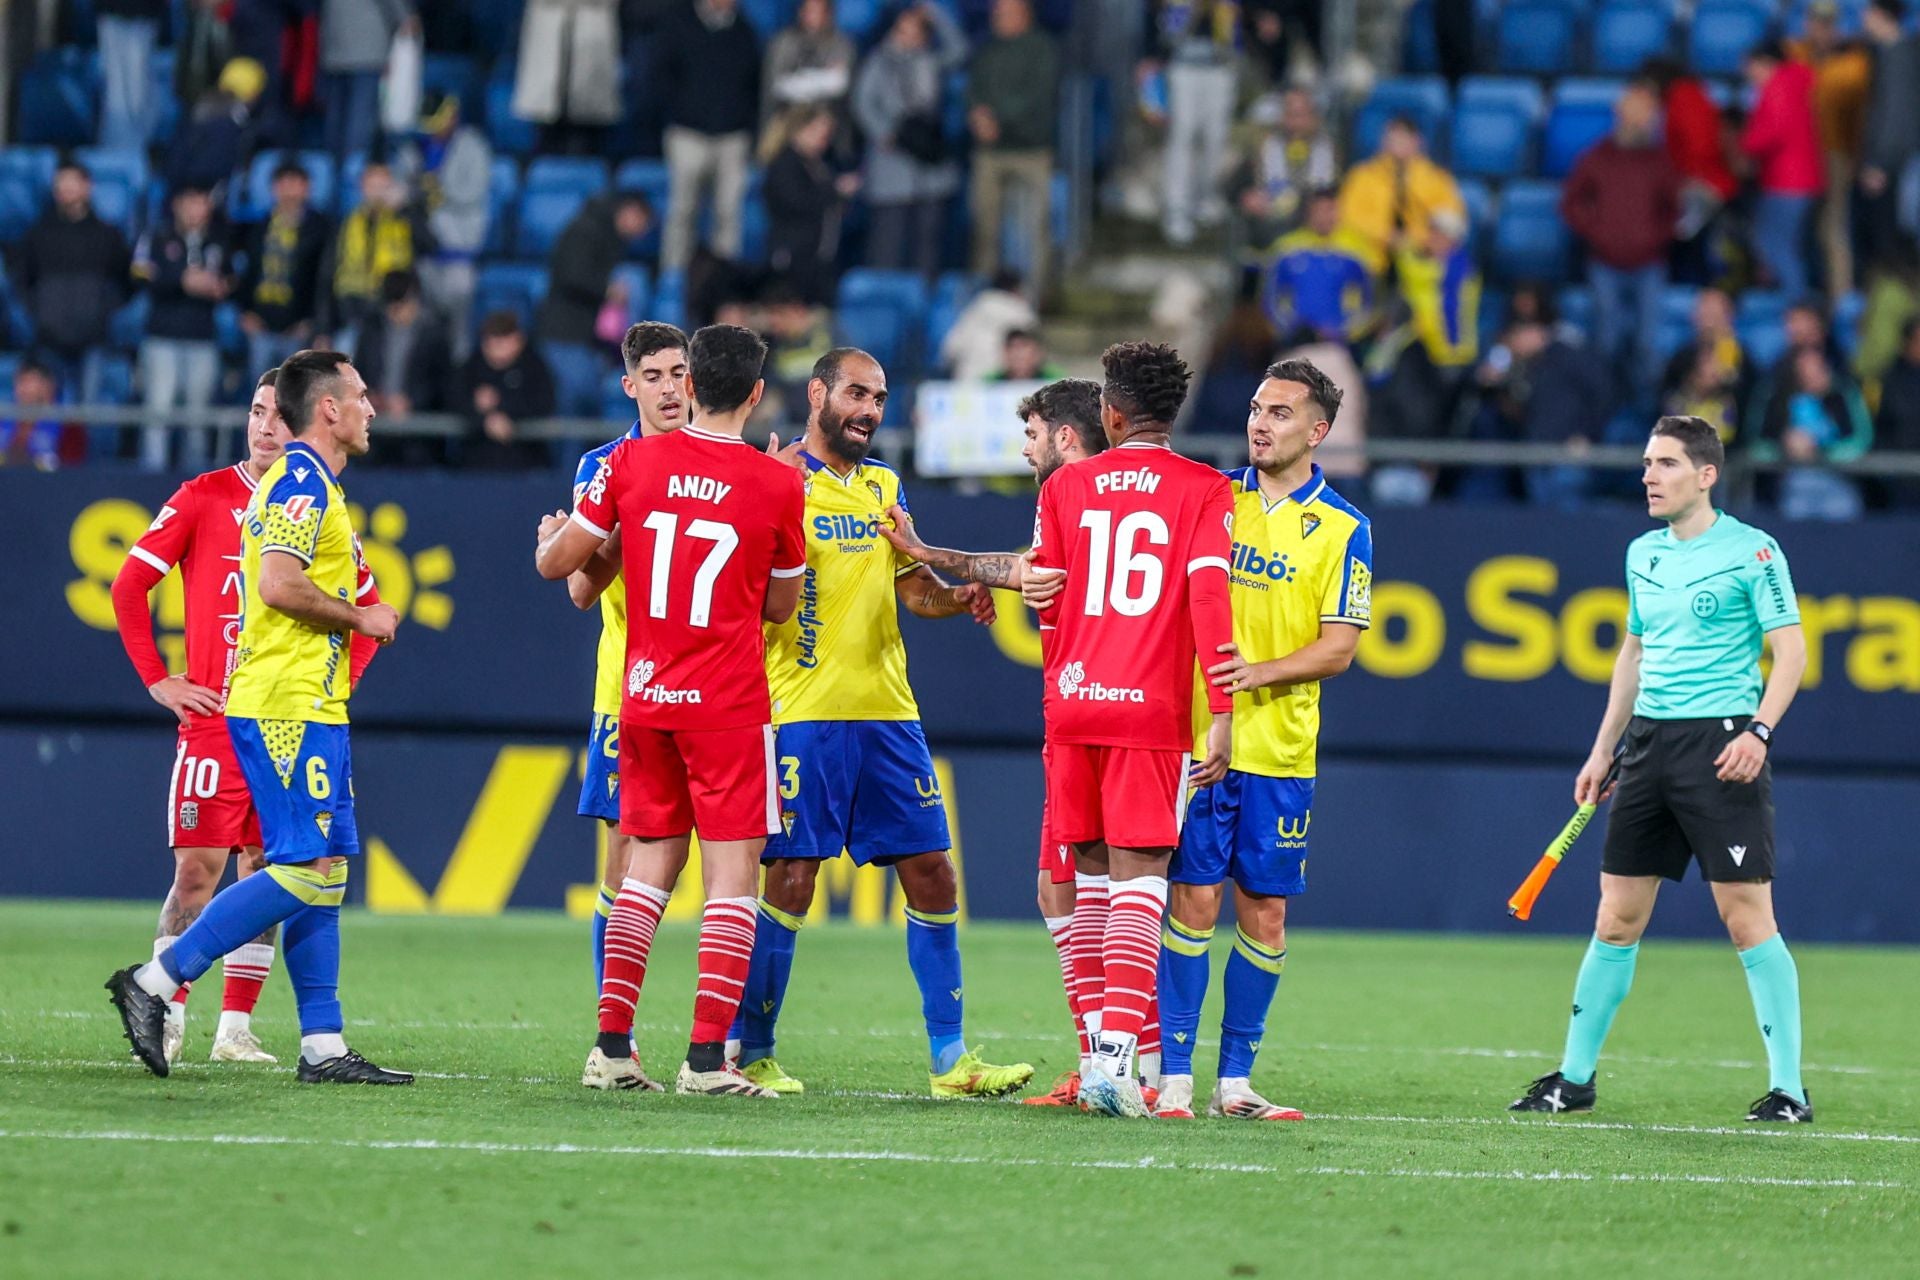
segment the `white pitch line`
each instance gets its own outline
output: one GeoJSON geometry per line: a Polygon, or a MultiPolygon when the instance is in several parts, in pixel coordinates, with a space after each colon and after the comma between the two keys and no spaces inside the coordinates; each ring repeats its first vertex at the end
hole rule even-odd
{"type": "Polygon", "coordinates": [[[1552,1170],[1548,1171],[1502,1170],[1475,1171],[1392,1168],[1380,1170],[1322,1166],[1297,1169],[1298,1174],[1325,1176],[1411,1178],[1458,1180],[1502,1180],[1548,1182],[1569,1181],[1587,1183],[1674,1183],[1770,1186],[1806,1188],[1860,1188],[1905,1189],[1905,1184],[1881,1180],[1777,1178],[1739,1175],[1655,1174],[1593,1174],[1577,1171],[1552,1170]]]}

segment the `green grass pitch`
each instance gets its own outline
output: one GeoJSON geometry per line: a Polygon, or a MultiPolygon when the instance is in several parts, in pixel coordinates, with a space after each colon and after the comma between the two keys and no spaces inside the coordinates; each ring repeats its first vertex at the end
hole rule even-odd
{"type": "MultiPolygon", "coordinates": [[[[9,903],[0,914],[0,1275],[653,1276],[1248,1276],[1603,1275],[1639,1264],[1665,1276],[1910,1275],[1920,1236],[1920,952],[1799,946],[1816,1128],[1756,1133],[1739,1119],[1767,1082],[1740,967],[1727,946],[1650,941],[1601,1070],[1601,1110],[1589,1119],[1509,1119],[1502,1106],[1554,1062],[1579,949],[1577,940],[1337,934],[1297,928],[1255,1085],[1310,1114],[1308,1123],[1122,1122],[1006,1104],[926,1100],[925,1042],[898,932],[812,927],[801,938],[779,1055],[811,1091],[775,1102],[593,1094],[576,1083],[593,1032],[585,924],[532,912],[485,919],[375,917],[351,911],[343,926],[349,1039],[377,1061],[426,1073],[411,1090],[298,1087],[289,1070],[206,1064],[220,981],[213,973],[195,994],[185,1064],[163,1082],[132,1065],[100,982],[148,949],[152,906],[9,903]]],[[[1051,947],[1039,925],[971,925],[964,934],[970,1039],[997,1060],[1032,1060],[1040,1086],[1074,1061],[1051,947]]],[[[691,1008],[691,930],[663,928],[641,1008],[643,1059],[670,1077],[691,1008]]],[[[256,1027],[285,1063],[297,1052],[291,997],[277,964],[256,1027]]],[[[1213,1064],[1217,1002],[1203,1024],[1202,1089],[1213,1064]]]]}

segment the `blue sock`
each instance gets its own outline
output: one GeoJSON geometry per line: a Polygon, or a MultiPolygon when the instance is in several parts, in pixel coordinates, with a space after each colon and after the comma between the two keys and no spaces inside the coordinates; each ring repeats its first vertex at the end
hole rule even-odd
{"type": "Polygon", "coordinates": [[[923,1017],[929,1042],[932,1071],[937,1074],[951,1069],[964,1052],[962,975],[957,933],[958,910],[934,913],[906,909],[908,963],[921,993],[923,1017]]]}
{"type": "Polygon", "coordinates": [[[312,905],[303,908],[287,921],[283,933],[282,949],[289,981],[295,995],[302,1036],[342,1032],[344,1023],[338,992],[340,950],[338,906],[312,905]]]}
{"type": "Polygon", "coordinates": [[[216,894],[194,924],[158,959],[163,969],[175,982],[191,982],[205,974],[216,960],[300,911],[319,877],[301,867],[269,867],[263,872],[238,881],[216,894]]]}
{"type": "Polygon", "coordinates": [[[1579,971],[1560,1074],[1572,1084],[1588,1084],[1594,1079],[1600,1052],[1618,1008],[1630,990],[1637,957],[1638,943],[1623,947],[1605,943],[1594,936],[1579,971]]]}
{"type": "Polygon", "coordinates": [[[1223,1079],[1248,1079],[1265,1032],[1266,1017],[1283,972],[1286,953],[1250,938],[1243,930],[1236,930],[1236,939],[1225,969],[1222,1032],[1218,1076],[1223,1079]]]}
{"type": "Polygon", "coordinates": [[[773,1056],[776,1027],[788,985],[798,933],[804,920],[760,901],[752,957],[732,1038],[741,1040],[741,1065],[773,1056]]]}
{"type": "Polygon", "coordinates": [[[1797,966],[1781,935],[1777,935],[1752,948],[1739,952],[1769,1061],[1770,1087],[1805,1103],[1806,1097],[1801,1074],[1801,1020],[1797,966]]]}
{"type": "Polygon", "coordinates": [[[1194,930],[1169,916],[1164,930],[1158,975],[1162,1037],[1162,1075],[1192,1075],[1192,1057],[1201,1011],[1210,977],[1209,947],[1214,929],[1194,930]]]}
{"type": "Polygon", "coordinates": [[[605,937],[608,919],[615,900],[615,894],[603,884],[599,890],[591,925],[592,957],[596,998],[603,982],[604,968],[605,937]]]}

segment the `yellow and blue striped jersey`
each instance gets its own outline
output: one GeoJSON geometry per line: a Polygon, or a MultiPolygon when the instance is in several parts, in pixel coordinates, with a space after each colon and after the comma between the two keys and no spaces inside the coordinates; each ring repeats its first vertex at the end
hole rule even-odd
{"type": "MultiPolygon", "coordinates": [[[[1372,547],[1369,519],[1328,486],[1317,464],[1308,481],[1292,493],[1273,502],[1260,492],[1258,472],[1250,466],[1227,471],[1234,502],[1230,587],[1234,641],[1248,662],[1268,661],[1294,652],[1317,639],[1324,621],[1370,626],[1372,547]]],[[[1270,777],[1315,777],[1320,695],[1319,682],[1262,688],[1234,696],[1232,769],[1270,777]]],[[[1196,698],[1195,742],[1203,744],[1208,720],[1203,699],[1196,698]]]]}
{"type": "MultiPolygon", "coordinates": [[[[598,599],[602,625],[596,652],[593,714],[618,718],[621,714],[626,663],[626,590],[623,575],[615,577],[598,599]]],[[[583,454],[577,467],[573,488],[574,506],[578,506],[581,495],[615,447],[627,440],[642,438],[641,423],[637,420],[626,433],[583,454]]]]}
{"type": "Polygon", "coordinates": [[[242,519],[242,585],[240,630],[226,708],[230,716],[343,724],[348,720],[350,633],[317,628],[266,606],[259,593],[261,558],[266,551],[291,553],[304,563],[307,576],[328,596],[353,601],[358,575],[355,541],[342,490],[330,468],[311,447],[297,440],[291,443],[262,479],[242,519]]]}
{"type": "Polygon", "coordinates": [[[888,466],[870,459],[842,474],[805,452],[805,498],[806,565],[798,608],[787,623],[766,626],[766,660],[774,724],[808,721],[917,721],[918,707],[908,683],[904,642],[898,620],[894,579],[914,569],[919,562],[896,552],[879,532],[890,505],[908,506],[899,475],[888,466]]]}

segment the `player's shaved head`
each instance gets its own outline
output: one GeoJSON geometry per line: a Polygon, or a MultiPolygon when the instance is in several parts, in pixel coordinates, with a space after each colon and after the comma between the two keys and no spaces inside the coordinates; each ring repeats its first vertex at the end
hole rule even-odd
{"type": "Polygon", "coordinates": [[[768,349],[766,343],[752,330],[733,325],[712,325],[701,329],[693,336],[689,353],[689,374],[696,404],[701,409],[714,414],[729,413],[748,403],[761,379],[761,372],[768,349]]]}
{"type": "Polygon", "coordinates": [[[830,392],[840,381],[848,365],[856,361],[866,361],[879,368],[879,362],[869,353],[857,347],[846,346],[832,349],[820,356],[814,364],[810,377],[823,383],[830,392]]]}
{"type": "Polygon", "coordinates": [[[1138,341],[1113,344],[1101,356],[1104,373],[1103,403],[1123,419],[1124,434],[1140,431],[1169,430],[1184,404],[1192,374],[1190,369],[1171,345],[1138,341]]]}
{"type": "Polygon", "coordinates": [[[303,433],[313,425],[319,402],[328,396],[339,395],[342,389],[345,369],[350,365],[349,357],[340,352],[308,349],[295,353],[281,365],[275,377],[275,395],[281,416],[296,435],[303,433]]]}
{"type": "Polygon", "coordinates": [[[256,382],[256,391],[275,387],[280,368],[278,365],[268,369],[260,375],[256,382]]]}

